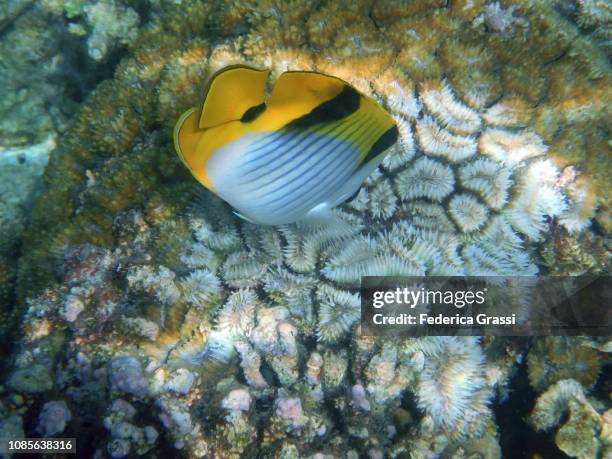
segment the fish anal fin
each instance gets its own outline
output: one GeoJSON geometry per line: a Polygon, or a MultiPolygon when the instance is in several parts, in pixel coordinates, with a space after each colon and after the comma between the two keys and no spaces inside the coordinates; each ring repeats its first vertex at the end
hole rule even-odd
{"type": "Polygon", "coordinates": [[[204,93],[201,112],[198,125],[200,129],[207,129],[235,120],[240,120],[245,113],[253,107],[261,105],[264,101],[266,93],[266,83],[270,71],[257,69],[242,65],[236,65],[225,68],[213,75],[206,88],[204,93]]]}

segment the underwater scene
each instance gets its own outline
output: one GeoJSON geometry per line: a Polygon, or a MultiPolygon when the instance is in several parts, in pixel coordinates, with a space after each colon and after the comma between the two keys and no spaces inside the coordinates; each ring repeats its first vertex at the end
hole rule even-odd
{"type": "Polygon", "coordinates": [[[612,458],[612,284],[610,280],[612,211],[612,2],[599,0],[0,0],[0,457],[376,459],[612,458]],[[578,327],[534,331],[537,287],[541,279],[580,279],[593,276],[600,291],[583,311],[597,311],[596,332],[578,327]],[[428,291],[448,279],[484,279],[485,289],[454,296],[446,306],[457,320],[465,300],[488,291],[503,319],[489,312],[487,325],[470,334],[434,329],[428,291]],[[409,279],[414,291],[426,295],[412,304],[431,327],[417,331],[368,299],[367,281],[409,279]]]}

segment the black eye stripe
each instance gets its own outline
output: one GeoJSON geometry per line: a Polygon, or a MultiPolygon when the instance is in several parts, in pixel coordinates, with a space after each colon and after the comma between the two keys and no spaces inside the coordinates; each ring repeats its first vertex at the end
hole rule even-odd
{"type": "Polygon", "coordinates": [[[267,108],[266,104],[265,102],[258,105],[248,108],[241,118],[240,121],[244,123],[248,123],[253,121],[259,117],[267,108]]]}

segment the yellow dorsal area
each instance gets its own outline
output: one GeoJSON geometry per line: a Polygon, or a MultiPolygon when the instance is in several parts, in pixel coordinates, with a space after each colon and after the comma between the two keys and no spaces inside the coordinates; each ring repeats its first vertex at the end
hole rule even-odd
{"type": "Polygon", "coordinates": [[[290,71],[282,74],[275,84],[267,104],[267,111],[266,122],[275,125],[280,124],[281,127],[291,121],[307,114],[321,104],[334,98],[342,92],[346,83],[337,78],[313,72],[290,71]]]}
{"type": "MultiPolygon", "coordinates": [[[[244,123],[239,120],[228,122],[200,132],[200,136],[196,149],[198,153],[192,156],[190,163],[193,171],[203,168],[210,155],[223,146],[232,142],[245,134],[263,132],[275,132],[294,120],[309,113],[319,105],[337,96],[342,90],[345,84],[337,78],[311,72],[288,72],[281,75],[278,80],[266,105],[266,109],[261,115],[251,122],[244,123]]],[[[210,189],[206,184],[209,180],[195,176],[210,189]]]]}
{"type": "Polygon", "coordinates": [[[262,104],[265,98],[266,83],[270,70],[260,70],[244,66],[238,65],[225,68],[215,74],[211,79],[205,91],[199,122],[199,128],[204,129],[211,128],[233,120],[239,120],[249,108],[262,104]]]}
{"type": "MultiPolygon", "coordinates": [[[[365,114],[368,118],[368,125],[373,127],[373,131],[368,134],[369,140],[364,148],[359,149],[359,163],[363,162],[372,146],[378,139],[382,135],[396,124],[392,116],[387,112],[373,99],[362,94],[360,107],[358,112],[365,114]]],[[[352,142],[350,136],[345,137],[341,135],[339,137],[352,142]]]]}
{"type": "MultiPolygon", "coordinates": [[[[247,134],[277,131],[296,119],[308,114],[320,105],[338,96],[348,84],[334,77],[312,72],[285,72],[278,79],[266,104],[266,109],[258,117],[248,122],[239,121],[247,110],[264,102],[265,96],[265,85],[268,72],[240,66],[226,69],[215,76],[211,82],[201,110],[193,108],[184,113],[179,119],[174,130],[175,147],[179,156],[199,182],[212,191],[214,187],[206,172],[206,163],[215,151],[247,134]],[[240,88],[235,87],[240,83],[240,88]]],[[[391,116],[372,99],[359,93],[360,100],[359,109],[348,117],[360,118],[366,115],[371,121],[366,124],[363,129],[372,128],[366,139],[360,139],[358,147],[361,161],[367,154],[369,149],[379,136],[395,124],[391,116]]],[[[349,129],[340,137],[355,144],[360,132],[349,129]]],[[[334,125],[342,120],[329,123],[331,129],[334,125]]]]}

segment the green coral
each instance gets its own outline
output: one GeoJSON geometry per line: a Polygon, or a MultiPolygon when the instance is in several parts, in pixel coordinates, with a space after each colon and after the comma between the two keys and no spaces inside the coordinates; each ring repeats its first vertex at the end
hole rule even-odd
{"type": "Polygon", "coordinates": [[[555,436],[555,441],[559,448],[571,457],[590,458],[597,458],[600,447],[597,437],[601,427],[600,418],[596,411],[588,408],[585,404],[577,401],[571,400],[568,404],[569,417],[567,421],[557,432],[555,436]]]}
{"type": "Polygon", "coordinates": [[[599,352],[577,338],[569,337],[545,337],[536,340],[527,357],[529,379],[533,388],[539,391],[560,380],[572,378],[578,381],[586,387],[592,387],[598,379],[604,361],[599,352]]]}
{"type": "Polygon", "coordinates": [[[64,14],[67,18],[72,19],[83,14],[84,7],[86,3],[86,0],[69,0],[62,2],[64,4],[60,6],[64,9],[63,10],[64,14]]]}
{"type": "Polygon", "coordinates": [[[13,373],[7,383],[14,389],[21,392],[32,393],[44,392],[49,390],[52,388],[53,384],[49,368],[41,364],[36,364],[18,370],[13,373]]]}
{"type": "Polygon", "coordinates": [[[602,441],[604,446],[608,440],[605,427],[608,415],[599,413],[587,398],[584,388],[576,381],[572,379],[564,379],[551,386],[538,398],[530,418],[531,423],[539,430],[549,430],[560,425],[554,436],[555,442],[560,449],[571,457],[577,457],[587,459],[595,459],[601,457],[602,441]]]}
{"type": "Polygon", "coordinates": [[[542,259],[542,265],[548,269],[550,274],[557,275],[580,275],[588,273],[597,273],[609,271],[612,260],[611,253],[605,241],[591,231],[585,231],[578,235],[570,235],[562,227],[557,227],[551,234],[545,244],[541,247],[540,252],[542,259]]]}

